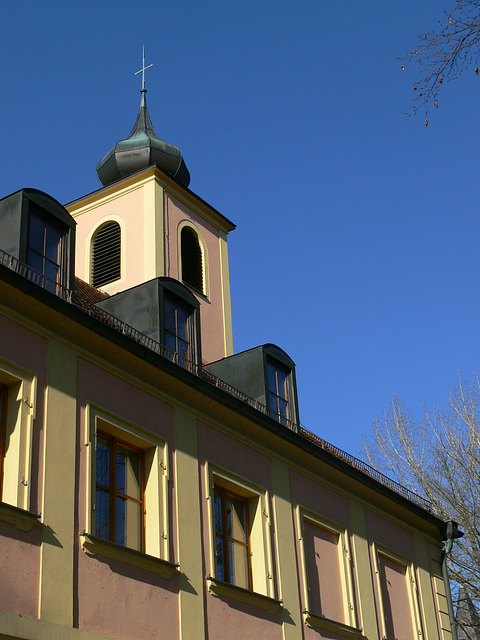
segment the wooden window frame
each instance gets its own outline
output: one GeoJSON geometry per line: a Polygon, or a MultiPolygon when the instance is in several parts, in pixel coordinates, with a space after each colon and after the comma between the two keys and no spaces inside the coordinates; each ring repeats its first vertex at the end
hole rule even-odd
{"type": "Polygon", "coordinates": [[[106,548],[115,544],[96,538],[95,534],[96,524],[95,512],[96,498],[96,438],[98,433],[104,433],[128,445],[136,447],[144,452],[144,480],[143,485],[144,507],[144,529],[145,549],[143,554],[129,547],[115,545],[116,552],[122,551],[122,557],[132,559],[134,555],[143,555],[169,563],[172,550],[170,539],[168,488],[169,480],[169,451],[167,441],[158,434],[140,425],[127,420],[106,409],[94,404],[86,404],[84,440],[86,459],[86,476],[85,531],[90,540],[95,540],[94,547],[100,542],[103,556],[106,548]]]}
{"type": "Polygon", "coordinates": [[[97,477],[95,480],[95,488],[108,492],[108,528],[109,530],[108,541],[129,548],[133,548],[118,542],[117,537],[116,506],[117,498],[127,499],[140,505],[140,521],[141,533],[140,538],[141,548],[136,550],[145,553],[145,467],[144,450],[114,436],[104,431],[98,431],[97,435],[97,439],[100,437],[108,441],[109,457],[109,479],[110,487],[106,487],[98,484],[97,477]],[[138,453],[140,457],[140,499],[134,498],[118,491],[116,481],[116,466],[114,462],[116,458],[117,445],[138,453]]]}
{"type": "MultiPolygon", "coordinates": [[[[253,591],[250,536],[249,507],[247,498],[236,493],[219,485],[214,484],[214,497],[217,492],[220,494],[221,507],[222,531],[220,536],[215,530],[215,539],[221,536],[223,543],[223,550],[224,582],[237,586],[241,586],[232,581],[232,577],[230,574],[230,556],[229,543],[232,542],[239,544],[246,549],[247,557],[248,585],[248,590],[253,591]],[[244,504],[246,539],[246,543],[228,535],[227,500],[227,495],[235,499],[240,501],[244,504]]],[[[218,567],[218,553],[216,553],[216,566],[218,567]]],[[[217,578],[218,576],[218,569],[217,570],[217,578]]]]}
{"type": "Polygon", "coordinates": [[[248,508],[251,574],[251,590],[241,588],[234,585],[228,586],[229,596],[242,600],[238,592],[242,592],[244,596],[250,594],[254,597],[258,596],[271,603],[275,600],[276,594],[274,576],[274,565],[272,556],[271,521],[270,513],[271,509],[269,494],[268,490],[255,484],[250,481],[227,470],[210,461],[205,461],[206,504],[210,533],[210,553],[209,590],[216,593],[221,582],[217,578],[216,553],[216,529],[215,522],[214,493],[215,488],[222,488],[246,501],[248,508]]]}

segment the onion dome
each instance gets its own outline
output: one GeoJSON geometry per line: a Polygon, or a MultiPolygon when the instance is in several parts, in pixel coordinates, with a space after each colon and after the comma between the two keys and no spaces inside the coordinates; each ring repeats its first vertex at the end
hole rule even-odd
{"type": "Polygon", "coordinates": [[[155,165],[184,186],[188,187],[190,180],[190,175],[182,157],[182,153],[178,147],[164,142],[156,134],[153,128],[146,104],[146,89],[142,87],[140,108],[135,125],[128,138],[118,142],[115,146],[97,165],[97,174],[102,184],[106,186],[129,176],[150,166],[155,165]]]}

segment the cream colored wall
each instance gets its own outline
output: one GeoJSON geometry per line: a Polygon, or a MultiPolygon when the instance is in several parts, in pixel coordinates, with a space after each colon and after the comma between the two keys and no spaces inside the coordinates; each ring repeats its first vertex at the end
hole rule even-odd
{"type": "MultiPolygon", "coordinates": [[[[121,279],[101,287],[110,294],[119,292],[155,277],[155,247],[149,239],[145,239],[145,224],[152,224],[151,190],[153,185],[149,184],[141,183],[130,188],[126,188],[99,198],[93,202],[77,209],[72,209],[71,212],[77,224],[76,231],[76,259],[75,269],[76,275],[91,284],[91,253],[92,241],[97,229],[107,222],[114,221],[121,226],[121,279]]],[[[149,227],[150,239],[155,237],[149,227]]]]}

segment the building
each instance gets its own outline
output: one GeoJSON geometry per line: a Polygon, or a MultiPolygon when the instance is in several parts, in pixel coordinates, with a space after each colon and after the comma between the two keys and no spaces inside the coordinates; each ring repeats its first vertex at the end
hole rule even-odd
{"type": "Polygon", "coordinates": [[[96,167],[103,188],[63,207],[49,195],[28,187],[0,200],[0,638],[90,640],[101,638],[219,640],[258,638],[294,640],[347,639],[449,640],[451,635],[442,569],[442,550],[447,528],[420,498],[300,426],[294,363],[280,347],[268,343],[235,355],[233,351],[227,237],[235,225],[189,189],[189,172],[179,149],[160,140],[153,130],[142,88],[140,112],[129,138],[118,143],[96,167]]]}

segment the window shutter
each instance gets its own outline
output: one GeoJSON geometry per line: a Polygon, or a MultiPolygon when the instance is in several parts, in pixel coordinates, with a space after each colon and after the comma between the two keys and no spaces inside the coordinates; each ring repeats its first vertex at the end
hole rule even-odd
{"type": "Polygon", "coordinates": [[[99,287],[119,279],[121,275],[121,232],[120,225],[115,222],[111,222],[102,227],[96,234],[93,242],[92,265],[92,283],[94,287],[99,287]]]}
{"type": "Polygon", "coordinates": [[[190,227],[183,227],[181,234],[181,251],[182,279],[184,283],[192,287],[203,294],[204,291],[203,263],[202,256],[202,250],[196,233],[190,227]]]}

